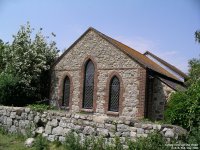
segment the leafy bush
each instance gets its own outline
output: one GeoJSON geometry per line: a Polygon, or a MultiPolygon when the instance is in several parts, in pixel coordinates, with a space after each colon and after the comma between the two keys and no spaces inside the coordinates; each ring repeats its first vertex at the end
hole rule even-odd
{"type": "Polygon", "coordinates": [[[66,139],[64,143],[64,148],[68,150],[81,150],[82,148],[82,146],[80,142],[80,137],[79,136],[75,136],[73,132],[70,132],[70,133],[66,135],[65,139],[66,139]]]}
{"type": "MultiPolygon", "coordinates": [[[[68,150],[89,150],[87,149],[94,150],[124,150],[123,145],[119,137],[115,137],[115,138],[111,144],[108,144],[104,138],[100,137],[97,138],[93,137],[85,137],[85,138],[82,142],[80,136],[76,135],[73,134],[75,133],[69,132],[71,133],[67,134],[66,139],[64,143],[64,148],[68,150]]],[[[147,138],[143,137],[138,138],[136,141],[134,141],[128,140],[128,150],[144,150],[142,149],[151,150],[169,150],[172,148],[166,145],[167,142],[165,138],[159,133],[150,133],[147,138]]],[[[174,141],[171,141],[171,143],[174,143],[174,141]]]]}
{"type": "Polygon", "coordinates": [[[186,91],[178,92],[172,94],[171,98],[167,106],[167,108],[165,112],[165,117],[166,121],[168,121],[173,124],[179,125],[189,130],[191,130],[192,127],[199,127],[200,125],[200,81],[197,82],[192,84],[186,91]]]}
{"type": "Polygon", "coordinates": [[[196,82],[199,80],[200,80],[200,58],[194,58],[190,60],[189,61],[189,78],[187,82],[188,85],[192,85],[191,84],[196,82]]]}
{"type": "Polygon", "coordinates": [[[18,77],[12,75],[12,74],[3,73],[1,74],[0,75],[0,104],[4,104],[11,99],[15,99],[17,98],[12,95],[18,96],[16,94],[18,93],[15,93],[16,91],[17,84],[19,80],[18,77]]]}
{"type": "Polygon", "coordinates": [[[4,135],[8,133],[8,131],[4,129],[4,128],[0,126],[0,134],[3,134],[4,135]]]}
{"type": "Polygon", "coordinates": [[[38,150],[48,150],[49,144],[48,146],[48,142],[46,138],[42,137],[42,135],[38,135],[34,143],[34,147],[38,150]]]}
{"type": "Polygon", "coordinates": [[[4,49],[5,49],[7,45],[5,44],[4,43],[0,38],[0,73],[3,72],[1,71],[5,69],[5,62],[3,61],[3,57],[4,49]]]}
{"type": "Polygon", "coordinates": [[[111,145],[113,146],[106,144],[105,138],[104,140],[102,137],[94,138],[96,137],[84,137],[84,141],[83,139],[82,141],[79,135],[76,135],[72,132],[71,132],[67,134],[65,139],[66,139],[64,143],[64,148],[68,150],[89,150],[87,149],[96,150],[115,150],[116,146],[115,144],[111,145]]]}
{"type": "Polygon", "coordinates": [[[199,127],[193,128],[191,130],[186,140],[186,143],[192,144],[196,144],[200,143],[200,135],[199,137],[200,133],[200,125],[199,127]]]}
{"type": "Polygon", "coordinates": [[[92,143],[93,143],[91,147],[91,149],[97,150],[101,150],[105,149],[106,146],[105,141],[103,138],[104,137],[100,137],[96,139],[92,138],[92,143]]]}
{"type": "Polygon", "coordinates": [[[148,150],[170,150],[171,148],[166,146],[166,139],[164,139],[164,138],[161,134],[157,133],[152,133],[147,136],[149,137],[142,137],[138,138],[135,142],[131,141],[128,142],[128,146],[129,148],[127,149],[132,150],[145,150],[143,149],[148,150]]]}

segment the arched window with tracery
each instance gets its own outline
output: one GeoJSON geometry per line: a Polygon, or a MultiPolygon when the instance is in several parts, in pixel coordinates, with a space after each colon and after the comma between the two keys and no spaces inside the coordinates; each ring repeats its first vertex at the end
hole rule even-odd
{"type": "Polygon", "coordinates": [[[110,82],[109,89],[109,98],[108,111],[112,111],[117,112],[119,111],[119,105],[120,89],[120,83],[119,79],[115,76],[113,77],[112,78],[110,82]]]}
{"type": "Polygon", "coordinates": [[[68,76],[66,76],[64,80],[63,89],[63,93],[62,106],[69,107],[70,95],[70,80],[68,76]]]}
{"type": "Polygon", "coordinates": [[[85,65],[84,80],[83,96],[83,102],[82,107],[86,109],[92,109],[93,107],[93,101],[94,85],[94,78],[95,68],[93,62],[90,60],[88,60],[85,65]]]}

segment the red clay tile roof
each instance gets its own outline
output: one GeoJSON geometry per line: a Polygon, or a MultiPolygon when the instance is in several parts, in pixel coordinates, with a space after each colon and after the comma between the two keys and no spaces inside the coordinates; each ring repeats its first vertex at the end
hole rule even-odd
{"type": "Polygon", "coordinates": [[[171,78],[180,82],[183,82],[181,81],[173,75],[159,65],[150,59],[146,56],[133,49],[122,43],[102,33],[91,27],[84,33],[84,34],[71,45],[56,61],[53,65],[53,67],[62,59],[75,44],[85,35],[90,31],[92,30],[104,39],[119,49],[137,62],[145,67],[150,69],[167,77],[171,78]]]}

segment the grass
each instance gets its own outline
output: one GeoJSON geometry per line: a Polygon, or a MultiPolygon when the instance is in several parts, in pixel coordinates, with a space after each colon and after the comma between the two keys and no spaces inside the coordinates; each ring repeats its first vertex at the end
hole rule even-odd
{"type": "Polygon", "coordinates": [[[8,133],[4,130],[0,128],[0,150],[64,150],[64,149],[63,145],[62,145],[57,142],[47,142],[45,143],[44,139],[41,137],[37,137],[36,139],[36,143],[33,147],[29,148],[25,147],[24,143],[25,143],[26,138],[22,135],[20,134],[12,134],[8,133]],[[42,144],[41,142],[42,140],[42,144]]]}
{"type": "MultiPolygon", "coordinates": [[[[4,134],[0,133],[0,150],[27,150],[28,148],[25,147],[24,144],[25,139],[17,135],[4,134]]],[[[28,149],[30,150],[34,150],[30,148],[28,149]]]]}

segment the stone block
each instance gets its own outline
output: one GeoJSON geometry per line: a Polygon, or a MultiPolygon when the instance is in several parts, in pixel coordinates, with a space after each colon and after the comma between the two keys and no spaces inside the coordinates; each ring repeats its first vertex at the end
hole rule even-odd
{"type": "Polygon", "coordinates": [[[52,132],[52,126],[48,125],[46,125],[45,128],[45,133],[47,134],[51,134],[52,132]]]}
{"type": "Polygon", "coordinates": [[[137,131],[137,128],[135,127],[130,127],[130,129],[129,127],[130,131],[135,132],[137,131]]]}
{"type": "Polygon", "coordinates": [[[173,138],[175,135],[172,129],[168,129],[165,133],[164,136],[167,138],[173,138]]]}
{"type": "Polygon", "coordinates": [[[142,124],[140,123],[136,123],[133,125],[137,128],[141,128],[142,126],[142,124]]]}
{"type": "Polygon", "coordinates": [[[54,135],[48,135],[47,139],[52,142],[56,140],[58,138],[54,135]]]}
{"type": "Polygon", "coordinates": [[[54,127],[58,126],[58,120],[57,119],[53,119],[50,123],[50,125],[54,127]]]}
{"type": "Polygon", "coordinates": [[[34,122],[37,123],[39,122],[40,118],[40,116],[36,115],[34,118],[34,122]]]}
{"type": "Polygon", "coordinates": [[[83,131],[83,134],[88,135],[95,135],[95,131],[94,128],[90,127],[91,126],[86,126],[83,131]]]}
{"type": "Polygon", "coordinates": [[[10,118],[14,118],[12,119],[16,118],[16,112],[12,112],[11,111],[10,118]]]}
{"type": "Polygon", "coordinates": [[[130,137],[134,137],[135,139],[136,135],[136,132],[130,132],[130,137]]]}
{"type": "Polygon", "coordinates": [[[28,114],[28,120],[32,121],[34,118],[34,114],[28,114]]]}
{"type": "Polygon", "coordinates": [[[25,145],[27,147],[32,147],[35,141],[35,139],[33,138],[28,138],[27,140],[26,138],[25,145]]]}
{"type": "Polygon", "coordinates": [[[126,132],[122,132],[122,136],[125,137],[129,137],[130,136],[130,132],[128,131],[126,132]]]}
{"type": "Polygon", "coordinates": [[[116,125],[111,124],[107,124],[107,123],[103,126],[110,131],[115,132],[116,130],[116,125]]]}
{"type": "Polygon", "coordinates": [[[124,124],[117,124],[117,131],[124,132],[129,130],[129,126],[124,124]]]}
{"type": "Polygon", "coordinates": [[[98,128],[97,129],[98,135],[100,135],[104,137],[108,137],[109,136],[109,132],[108,129],[98,128]]]}
{"type": "Polygon", "coordinates": [[[144,134],[144,129],[140,128],[137,128],[137,134],[144,134]]]}
{"type": "Polygon", "coordinates": [[[44,131],[44,127],[38,127],[35,132],[39,134],[40,134],[44,133],[45,129],[44,131]]]}
{"type": "Polygon", "coordinates": [[[64,127],[62,136],[65,136],[71,132],[71,129],[65,128],[64,127]]]}
{"type": "Polygon", "coordinates": [[[59,126],[52,129],[52,134],[55,135],[63,135],[63,128],[59,126]]]}
{"type": "Polygon", "coordinates": [[[9,128],[11,126],[13,121],[12,120],[11,118],[7,118],[6,123],[9,128]]]}
{"type": "Polygon", "coordinates": [[[62,143],[65,141],[65,137],[61,136],[59,136],[58,140],[62,143]]]}
{"type": "Polygon", "coordinates": [[[25,109],[26,114],[27,113],[29,113],[31,109],[27,107],[25,109]]]}
{"type": "Polygon", "coordinates": [[[18,132],[17,131],[17,128],[13,125],[9,128],[9,132],[14,133],[18,132]]]}

